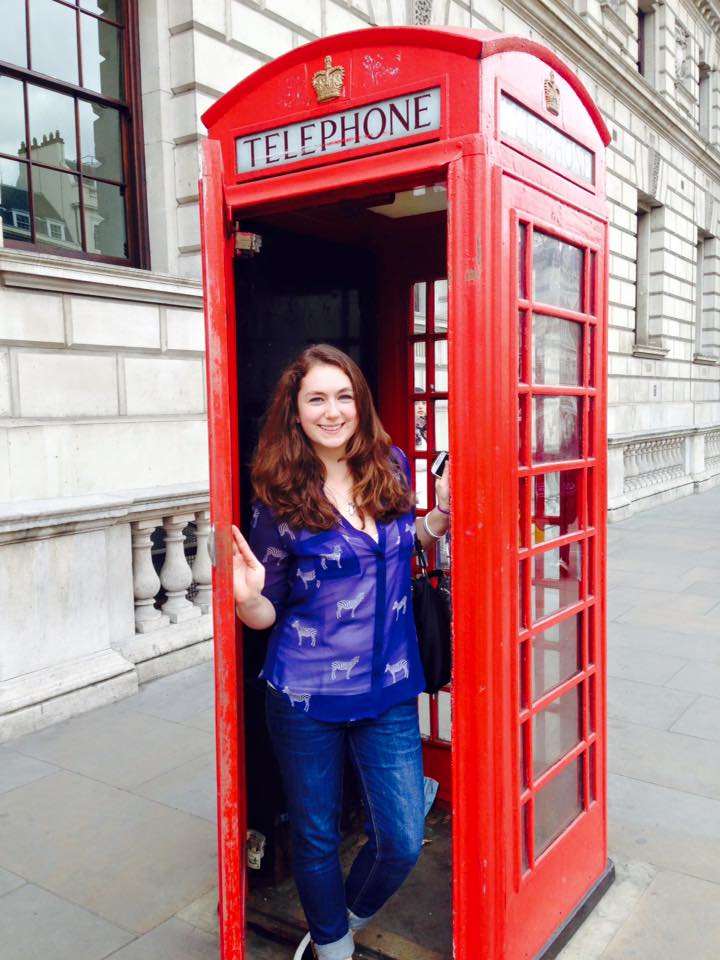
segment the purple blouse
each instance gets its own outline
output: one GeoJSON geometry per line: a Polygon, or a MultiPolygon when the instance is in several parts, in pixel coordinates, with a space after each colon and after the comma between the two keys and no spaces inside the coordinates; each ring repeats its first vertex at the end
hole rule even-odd
{"type": "MultiPolygon", "coordinates": [[[[277,616],[260,676],[286,695],[293,707],[319,720],[345,721],[377,716],[394,705],[417,696],[425,687],[415,630],[410,585],[415,529],[414,510],[385,524],[378,523],[378,542],[338,515],[338,527],[317,533],[277,523],[270,509],[259,503],[253,513],[250,546],[266,568],[264,595],[274,604],[277,616]]],[[[392,448],[408,476],[410,468],[403,452],[392,448]]]]}

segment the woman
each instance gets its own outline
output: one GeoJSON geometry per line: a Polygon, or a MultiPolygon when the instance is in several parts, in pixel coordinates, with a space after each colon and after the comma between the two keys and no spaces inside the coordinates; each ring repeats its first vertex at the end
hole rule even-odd
{"type": "Polygon", "coordinates": [[[419,856],[423,833],[423,777],[416,697],[425,687],[412,616],[410,569],[416,531],[425,548],[447,532],[449,516],[449,485],[446,477],[436,483],[437,506],[416,526],[407,457],[391,445],[375,411],[368,385],[356,364],[337,348],[320,344],[306,349],[282,374],[269,408],[253,462],[252,479],[256,499],[249,546],[237,528],[233,528],[234,593],[237,616],[252,629],[273,628],[261,676],[267,681],[266,720],[282,774],[291,826],[294,876],[310,930],[295,954],[297,959],[352,960],[354,930],[364,926],[403,882],[419,856]],[[342,774],[347,750],[358,774],[368,837],[343,884],[339,856],[342,774]]]}

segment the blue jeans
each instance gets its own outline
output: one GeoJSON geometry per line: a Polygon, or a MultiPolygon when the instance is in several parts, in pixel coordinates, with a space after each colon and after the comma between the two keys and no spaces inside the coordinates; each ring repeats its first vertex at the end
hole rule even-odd
{"type": "Polygon", "coordinates": [[[353,939],[349,927],[357,929],[376,913],[400,886],[418,860],[424,831],[424,789],[417,700],[397,705],[377,718],[334,723],[316,720],[290,706],[286,697],[268,686],[266,697],[266,720],[283,778],[291,829],[295,881],[319,960],[345,960],[353,954],[353,939]],[[367,842],[360,850],[344,883],[339,859],[342,776],[347,750],[357,773],[364,809],[367,842]]]}

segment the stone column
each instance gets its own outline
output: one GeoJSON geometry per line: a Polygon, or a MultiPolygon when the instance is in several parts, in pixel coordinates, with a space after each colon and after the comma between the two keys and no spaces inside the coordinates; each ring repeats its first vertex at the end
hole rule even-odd
{"type": "Polygon", "coordinates": [[[149,519],[132,522],[133,581],[135,604],[135,619],[136,631],[140,633],[149,632],[168,625],[170,619],[154,606],[154,600],[161,586],[160,580],[153,567],[151,553],[152,545],[151,536],[158,525],[156,520],[149,519]]]}
{"type": "Polygon", "coordinates": [[[212,568],[207,547],[210,525],[210,511],[199,511],[195,516],[197,546],[195,559],[192,566],[192,576],[197,589],[193,602],[205,614],[210,613],[212,598],[212,568]]]}
{"type": "Polygon", "coordinates": [[[165,533],[165,560],[160,572],[160,581],[168,597],[161,609],[169,618],[171,623],[177,623],[201,616],[202,610],[187,599],[186,594],[192,582],[192,572],[186,558],[184,550],[185,537],[183,530],[194,518],[193,514],[170,515],[162,520],[165,533]]]}

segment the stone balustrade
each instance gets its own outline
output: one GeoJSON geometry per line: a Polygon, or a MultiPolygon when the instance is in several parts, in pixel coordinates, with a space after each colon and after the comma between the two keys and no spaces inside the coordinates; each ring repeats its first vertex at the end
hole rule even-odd
{"type": "Polygon", "coordinates": [[[621,520],[633,512],[695,492],[720,482],[720,429],[714,428],[690,428],[668,432],[655,432],[641,435],[610,437],[608,445],[608,512],[610,520],[621,520]]]}

